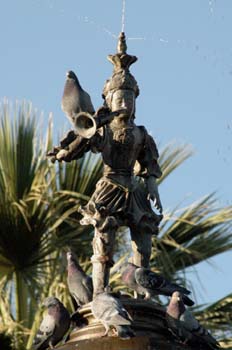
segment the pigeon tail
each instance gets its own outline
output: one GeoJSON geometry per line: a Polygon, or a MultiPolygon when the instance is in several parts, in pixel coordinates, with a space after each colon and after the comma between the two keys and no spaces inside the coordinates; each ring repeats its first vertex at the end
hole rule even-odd
{"type": "Polygon", "coordinates": [[[195,304],[193,300],[191,300],[188,296],[184,295],[182,295],[182,299],[185,305],[189,306],[193,306],[195,304]]]}
{"type": "Polygon", "coordinates": [[[116,329],[118,334],[118,338],[119,336],[120,338],[126,340],[124,339],[129,339],[133,337],[135,337],[135,333],[134,332],[131,328],[130,326],[124,325],[119,325],[115,326],[116,329]]]}
{"type": "Polygon", "coordinates": [[[77,311],[76,311],[72,314],[71,314],[70,318],[71,322],[76,326],[74,327],[82,328],[82,327],[87,325],[88,323],[88,321],[77,311]]]}
{"type": "Polygon", "coordinates": [[[162,282],[159,286],[157,285],[156,287],[157,291],[161,290],[163,294],[166,295],[171,295],[176,291],[177,291],[183,295],[187,295],[191,294],[191,291],[190,291],[184,287],[181,286],[177,284],[169,282],[169,281],[163,278],[163,276],[159,275],[156,276],[157,280],[160,278],[162,282]]]}

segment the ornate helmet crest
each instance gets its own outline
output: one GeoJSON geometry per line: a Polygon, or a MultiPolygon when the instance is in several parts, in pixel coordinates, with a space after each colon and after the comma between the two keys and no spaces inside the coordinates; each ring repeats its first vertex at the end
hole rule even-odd
{"type": "Polygon", "coordinates": [[[107,57],[109,61],[113,64],[114,68],[113,74],[105,83],[102,96],[103,96],[104,100],[109,92],[113,92],[117,90],[132,90],[135,94],[136,98],[139,94],[139,88],[137,82],[134,77],[129,70],[130,65],[137,61],[137,57],[130,55],[126,53],[127,48],[126,41],[125,33],[121,32],[119,36],[117,48],[117,53],[113,55],[108,55],[107,57]]]}

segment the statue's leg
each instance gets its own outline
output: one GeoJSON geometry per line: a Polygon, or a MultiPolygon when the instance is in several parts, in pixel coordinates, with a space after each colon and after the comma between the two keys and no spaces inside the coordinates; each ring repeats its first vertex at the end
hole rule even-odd
{"type": "Polygon", "coordinates": [[[149,267],[152,245],[152,234],[150,233],[139,232],[135,229],[131,229],[132,250],[133,251],[132,262],[133,263],[138,266],[149,267]]]}
{"type": "Polygon", "coordinates": [[[111,227],[107,226],[107,232],[99,229],[100,228],[95,228],[95,234],[92,245],[93,245],[93,255],[91,259],[93,267],[92,273],[93,283],[94,295],[96,295],[103,292],[105,287],[108,286],[109,280],[110,269],[113,264],[113,252],[115,239],[115,235],[116,231],[115,227],[111,227]]]}

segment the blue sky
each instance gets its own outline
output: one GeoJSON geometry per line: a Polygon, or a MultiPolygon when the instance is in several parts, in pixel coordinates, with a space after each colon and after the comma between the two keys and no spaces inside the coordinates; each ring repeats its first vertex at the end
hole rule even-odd
{"type": "MultiPolygon", "coordinates": [[[[232,204],[232,188],[231,184],[232,172],[231,142],[232,132],[232,101],[231,97],[232,81],[232,0],[143,0],[126,0],[125,31],[127,36],[128,52],[137,56],[138,60],[131,69],[139,84],[141,93],[137,101],[137,123],[145,125],[160,147],[171,141],[191,144],[196,154],[187,161],[161,186],[160,192],[164,208],[170,208],[184,200],[183,204],[188,204],[209,193],[217,190],[218,206],[232,204]]],[[[12,101],[25,99],[30,100],[39,111],[44,111],[44,119],[46,123],[49,111],[54,113],[55,133],[69,127],[61,110],[60,105],[66,71],[70,69],[75,71],[84,87],[91,95],[95,108],[102,104],[101,93],[105,80],[111,75],[112,67],[105,57],[109,54],[115,53],[116,38],[121,30],[122,0],[117,0],[0,0],[1,7],[0,36],[1,48],[0,63],[0,98],[6,97],[12,101]]],[[[231,292],[232,286],[230,268],[232,253],[228,253],[211,260],[217,269],[201,264],[197,269],[200,277],[204,282],[206,290],[202,291],[199,285],[199,302],[212,301],[231,292]]]]}

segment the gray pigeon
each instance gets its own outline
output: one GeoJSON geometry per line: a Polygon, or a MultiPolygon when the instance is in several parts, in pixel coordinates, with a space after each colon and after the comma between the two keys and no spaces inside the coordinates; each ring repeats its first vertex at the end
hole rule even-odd
{"type": "Polygon", "coordinates": [[[139,267],[129,262],[122,270],[122,281],[130,288],[137,292],[138,294],[145,295],[145,299],[149,299],[157,295],[171,296],[174,291],[180,291],[183,295],[183,300],[186,305],[192,306],[194,303],[191,299],[186,296],[191,293],[191,292],[185,288],[180,286],[165,279],[163,276],[143,267],[139,267]]]}
{"type": "Polygon", "coordinates": [[[103,336],[105,336],[108,334],[110,327],[114,327],[116,330],[119,337],[123,339],[128,339],[135,336],[135,335],[130,326],[131,326],[132,320],[130,316],[120,301],[120,300],[114,297],[106,292],[97,295],[94,299],[92,303],[92,312],[95,318],[103,324],[105,328],[105,332],[103,336]]]}
{"type": "Polygon", "coordinates": [[[87,112],[92,115],[95,111],[89,95],[86,91],[83,90],[81,86],[77,77],[73,71],[68,71],[66,74],[66,80],[63,93],[61,107],[71,123],[74,124],[76,115],[80,112],[87,112]]]}
{"type": "Polygon", "coordinates": [[[61,341],[68,330],[70,326],[70,317],[69,313],[62,303],[58,299],[54,297],[48,297],[43,301],[43,306],[47,308],[47,313],[44,317],[41,324],[39,329],[34,339],[32,346],[34,350],[41,350],[49,348],[47,347],[53,348],[57,343],[61,341]]]}
{"type": "Polygon", "coordinates": [[[93,290],[92,281],[91,277],[87,276],[79,264],[77,260],[72,252],[68,252],[67,255],[67,260],[68,264],[67,269],[68,273],[67,280],[68,286],[70,293],[73,297],[78,305],[78,306],[83,305],[88,303],[92,300],[93,290]]]}
{"type": "Polygon", "coordinates": [[[166,311],[166,317],[167,325],[169,330],[177,339],[182,341],[183,342],[188,342],[188,340],[191,340],[192,336],[191,332],[190,332],[186,329],[182,327],[180,320],[181,315],[183,314],[186,308],[182,300],[181,295],[180,293],[176,291],[172,295],[171,299],[166,311]]]}
{"type": "Polygon", "coordinates": [[[217,349],[219,344],[217,342],[206,329],[202,326],[200,324],[191,312],[191,311],[187,310],[185,306],[182,298],[183,298],[180,292],[176,291],[172,295],[171,299],[166,311],[167,317],[167,322],[170,330],[185,342],[189,340],[195,341],[199,341],[201,344],[208,345],[208,347],[213,349],[217,349]]]}

